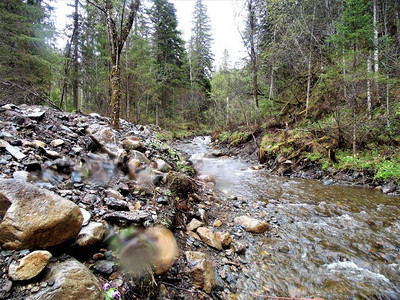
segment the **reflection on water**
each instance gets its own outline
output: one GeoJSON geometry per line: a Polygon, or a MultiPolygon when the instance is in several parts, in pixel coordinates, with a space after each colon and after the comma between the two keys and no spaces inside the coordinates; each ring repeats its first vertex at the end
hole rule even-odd
{"type": "Polygon", "coordinates": [[[268,236],[262,235],[250,236],[253,240],[246,254],[246,269],[250,271],[239,277],[236,284],[241,299],[257,299],[261,295],[269,295],[283,297],[309,297],[331,299],[400,299],[400,198],[388,196],[370,189],[340,186],[323,186],[320,182],[307,180],[297,180],[270,175],[265,171],[252,171],[245,162],[228,158],[214,158],[208,155],[212,151],[207,146],[210,138],[196,138],[190,143],[181,145],[180,149],[192,155],[192,161],[201,174],[214,174],[218,188],[256,204],[243,207],[251,212],[254,206],[262,209],[263,214],[271,216],[277,226],[276,234],[268,236]]]}

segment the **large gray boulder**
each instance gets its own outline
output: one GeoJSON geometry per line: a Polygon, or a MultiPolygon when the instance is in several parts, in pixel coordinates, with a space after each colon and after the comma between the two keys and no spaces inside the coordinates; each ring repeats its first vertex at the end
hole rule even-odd
{"type": "Polygon", "coordinates": [[[2,218],[0,225],[0,245],[5,249],[43,249],[63,243],[76,237],[81,228],[83,220],[82,214],[79,207],[72,202],[61,197],[54,193],[44,189],[41,189],[31,184],[13,179],[0,180],[0,215],[2,218]]]}
{"type": "Polygon", "coordinates": [[[70,258],[62,262],[50,263],[47,267],[42,281],[48,282],[52,281],[55,284],[42,289],[37,293],[28,298],[28,300],[73,300],[77,299],[94,300],[102,300],[104,297],[101,284],[88,268],[73,258],[70,258]]]}

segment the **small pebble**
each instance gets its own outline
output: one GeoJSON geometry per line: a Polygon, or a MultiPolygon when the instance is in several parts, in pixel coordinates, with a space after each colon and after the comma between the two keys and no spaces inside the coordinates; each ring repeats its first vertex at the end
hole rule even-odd
{"type": "Polygon", "coordinates": [[[99,260],[103,259],[105,255],[102,253],[97,253],[95,254],[91,257],[95,260],[99,260]]]}

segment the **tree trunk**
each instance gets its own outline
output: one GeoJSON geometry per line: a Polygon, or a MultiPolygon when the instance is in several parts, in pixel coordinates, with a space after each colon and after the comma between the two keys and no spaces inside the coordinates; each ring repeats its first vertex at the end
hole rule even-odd
{"type": "Polygon", "coordinates": [[[155,108],[156,117],[155,115],[156,121],[156,126],[159,126],[159,107],[158,100],[156,100],[156,110],[155,108]]]}
{"type": "Polygon", "coordinates": [[[377,4],[376,0],[373,0],[373,20],[374,40],[374,70],[375,76],[376,96],[376,100],[379,104],[380,103],[379,88],[378,76],[379,70],[379,51],[378,26],[377,5],[377,4]]]}
{"type": "Polygon", "coordinates": [[[226,100],[226,125],[229,126],[231,121],[230,120],[230,104],[229,97],[227,97],[226,100]]]}
{"type": "Polygon", "coordinates": [[[313,34],[314,30],[315,14],[316,6],[314,1],[313,11],[311,28],[310,33],[310,45],[309,49],[308,66],[307,86],[306,103],[306,118],[308,117],[309,101],[310,97],[311,81],[312,58],[313,34]]]}
{"type": "Polygon", "coordinates": [[[73,96],[74,110],[78,112],[79,100],[79,87],[78,72],[79,68],[78,55],[78,49],[79,21],[78,10],[79,0],[75,0],[74,24],[73,43],[74,47],[73,62],[74,69],[73,73],[73,96]]]}
{"type": "MultiPolygon", "coordinates": [[[[130,3],[130,12],[124,23],[124,16],[122,15],[120,19],[120,33],[118,33],[115,18],[113,18],[113,0],[104,0],[104,6],[97,0],[86,0],[100,10],[105,14],[105,21],[109,42],[112,66],[110,74],[110,88],[111,92],[110,101],[110,111],[111,125],[115,130],[120,128],[119,116],[120,116],[121,89],[120,66],[120,57],[122,50],[130,32],[140,4],[140,0],[132,0],[130,3]]],[[[123,13],[125,9],[125,2],[123,8],[123,13]]]]}
{"type": "Polygon", "coordinates": [[[126,63],[125,67],[126,77],[126,119],[129,123],[130,119],[130,105],[129,82],[129,73],[128,66],[129,68],[128,61],[128,41],[126,42],[125,59],[126,63]]]}
{"type": "Polygon", "coordinates": [[[255,48],[255,40],[254,42],[255,34],[255,25],[256,27],[255,20],[255,7],[253,4],[253,0],[248,0],[248,8],[249,18],[250,34],[249,38],[250,46],[250,53],[252,69],[252,80],[253,90],[252,92],[254,101],[255,109],[255,123],[259,122],[258,121],[258,112],[259,108],[258,97],[258,83],[257,72],[258,74],[257,65],[257,60],[255,48]]]}
{"type": "Polygon", "coordinates": [[[367,109],[369,117],[370,119],[371,117],[372,108],[371,97],[371,82],[370,78],[369,78],[372,72],[372,66],[370,52],[367,59],[367,74],[368,78],[367,81],[367,109]]]}
{"type": "Polygon", "coordinates": [[[110,77],[111,95],[110,106],[110,110],[111,126],[116,129],[120,129],[120,123],[119,119],[120,113],[121,88],[120,77],[120,68],[118,63],[117,65],[113,65],[112,68],[110,77]]]}

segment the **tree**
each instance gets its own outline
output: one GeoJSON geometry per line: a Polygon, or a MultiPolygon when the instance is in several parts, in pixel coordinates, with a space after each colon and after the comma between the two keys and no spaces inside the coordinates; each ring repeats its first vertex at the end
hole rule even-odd
{"type": "Polygon", "coordinates": [[[119,129],[120,125],[119,119],[120,115],[121,89],[121,73],[120,64],[122,51],[131,29],[137,12],[139,8],[140,0],[131,0],[129,6],[129,12],[128,17],[124,20],[125,11],[127,8],[125,5],[126,1],[125,0],[122,6],[122,13],[120,17],[120,26],[117,27],[117,22],[116,24],[117,17],[113,1],[111,0],[104,0],[104,3],[101,3],[97,0],[87,1],[104,13],[105,21],[109,42],[111,61],[110,87],[111,89],[110,110],[111,118],[111,126],[116,129],[119,129]]]}
{"type": "Polygon", "coordinates": [[[152,50],[156,66],[156,77],[158,96],[155,104],[156,112],[156,125],[159,125],[159,105],[163,108],[164,119],[166,116],[168,107],[173,109],[174,105],[167,105],[169,100],[173,99],[173,89],[180,86],[186,82],[186,73],[185,68],[186,54],[184,46],[184,41],[181,39],[179,30],[177,28],[177,20],[174,6],[166,0],[154,0],[153,5],[149,13],[153,27],[152,38],[152,50]]]}
{"type": "Polygon", "coordinates": [[[193,12],[193,23],[190,52],[190,65],[192,77],[191,79],[193,83],[197,85],[205,92],[209,92],[211,87],[210,82],[213,70],[213,66],[214,56],[211,49],[212,39],[210,21],[207,13],[207,9],[202,0],[197,0],[193,12]]]}
{"type": "Polygon", "coordinates": [[[74,18],[73,16],[74,22],[74,27],[73,31],[72,40],[74,48],[73,55],[73,91],[74,107],[75,111],[78,111],[78,101],[79,95],[78,97],[79,87],[79,65],[78,56],[79,48],[78,44],[79,36],[79,0],[75,0],[75,5],[74,18]]]}
{"type": "Polygon", "coordinates": [[[27,102],[34,99],[36,100],[40,99],[39,95],[48,97],[50,93],[49,88],[52,74],[50,61],[53,55],[49,46],[46,42],[50,40],[54,32],[49,22],[48,16],[51,8],[40,0],[30,0],[26,1],[18,0],[9,0],[0,2],[0,86],[1,84],[0,94],[3,100],[13,102],[27,102]]]}

